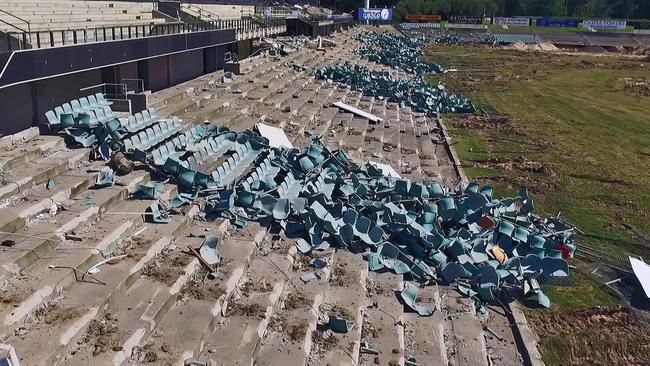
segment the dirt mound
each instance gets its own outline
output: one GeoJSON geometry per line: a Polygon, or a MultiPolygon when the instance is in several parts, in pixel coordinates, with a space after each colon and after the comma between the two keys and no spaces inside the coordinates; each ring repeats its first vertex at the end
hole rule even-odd
{"type": "Polygon", "coordinates": [[[560,49],[551,43],[545,42],[544,42],[537,45],[540,49],[540,50],[547,51],[556,51],[560,49]]]}
{"type": "Polygon", "coordinates": [[[631,94],[641,96],[650,96],[650,81],[646,80],[642,78],[624,78],[621,82],[623,83],[623,87],[625,91],[631,94]]]}
{"type": "Polygon", "coordinates": [[[559,49],[554,45],[550,43],[546,42],[541,43],[537,44],[527,44],[521,41],[517,41],[504,48],[511,49],[523,51],[558,51],[559,49]]]}
{"type": "Polygon", "coordinates": [[[526,44],[520,41],[518,41],[513,43],[507,47],[506,48],[518,50],[527,50],[530,48],[526,44]]]}

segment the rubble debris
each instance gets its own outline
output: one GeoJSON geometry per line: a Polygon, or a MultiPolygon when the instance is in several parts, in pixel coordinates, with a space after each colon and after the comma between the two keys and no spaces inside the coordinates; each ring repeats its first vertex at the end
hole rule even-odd
{"type": "Polygon", "coordinates": [[[202,259],[211,266],[220,262],[221,258],[218,251],[219,238],[214,235],[207,235],[204,240],[199,250],[199,255],[200,253],[202,259]]]}
{"type": "Polygon", "coordinates": [[[49,179],[46,181],[45,188],[49,190],[55,189],[54,188],[56,185],[53,179],[49,179]]]}
{"type": "Polygon", "coordinates": [[[397,68],[416,75],[445,73],[447,71],[441,66],[421,59],[423,55],[421,48],[425,43],[418,39],[412,39],[399,35],[390,33],[368,32],[363,32],[356,37],[363,45],[356,50],[358,54],[372,61],[397,68]]]}
{"type": "Polygon", "coordinates": [[[300,278],[305,284],[308,283],[313,280],[317,279],[317,277],[315,273],[313,272],[308,272],[300,277],[300,278]]]}
{"type": "Polygon", "coordinates": [[[433,314],[433,311],[426,307],[421,305],[416,304],[417,292],[417,288],[408,282],[404,282],[404,287],[400,294],[400,296],[406,305],[415,311],[421,316],[429,316],[433,314]]]}
{"type": "Polygon", "coordinates": [[[333,105],[348,112],[350,112],[354,114],[367,119],[371,121],[376,123],[379,122],[383,122],[383,119],[374,115],[346,104],[340,101],[333,103],[333,105]]]}
{"type": "Polygon", "coordinates": [[[342,65],[330,65],[316,70],[315,75],[318,79],[342,83],[355,90],[361,91],[365,95],[374,96],[381,99],[385,98],[389,101],[399,103],[401,108],[410,107],[415,111],[424,113],[431,118],[443,113],[471,113],[475,110],[473,104],[468,100],[454,94],[449,94],[443,84],[433,85],[427,82],[420,76],[415,76],[410,79],[395,78],[389,72],[371,71],[365,67],[346,63],[342,65]]]}
{"type": "Polygon", "coordinates": [[[115,171],[109,167],[103,167],[99,172],[96,178],[95,187],[98,188],[102,188],[106,187],[111,186],[115,183],[115,171]]]}
{"type": "Polygon", "coordinates": [[[118,174],[122,175],[126,175],[131,173],[134,169],[134,163],[130,160],[121,152],[116,152],[111,155],[111,159],[109,164],[118,174]]]}

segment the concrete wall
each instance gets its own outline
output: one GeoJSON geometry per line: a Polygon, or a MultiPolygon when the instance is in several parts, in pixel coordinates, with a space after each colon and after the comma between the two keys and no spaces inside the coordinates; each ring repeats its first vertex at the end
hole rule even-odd
{"type": "MultiPolygon", "coordinates": [[[[238,43],[231,43],[212,47],[132,62],[51,78],[26,83],[0,89],[0,134],[11,134],[33,126],[42,127],[45,121],[45,112],[71,100],[99,92],[103,92],[101,88],[82,91],[80,89],[104,83],[122,83],[122,79],[143,79],[145,90],[158,91],[180,83],[223,68],[223,59],[225,51],[238,51],[238,43]]],[[[136,89],[136,82],[129,82],[128,86],[130,90],[136,89]]]]}
{"type": "Polygon", "coordinates": [[[39,126],[45,122],[45,112],[71,100],[101,91],[100,89],[84,91],[79,91],[82,88],[102,83],[101,70],[94,70],[37,81],[31,83],[21,84],[0,90],[0,133],[5,135],[17,132],[33,126],[39,126]]]}
{"type": "Polygon", "coordinates": [[[37,96],[35,99],[36,110],[38,121],[45,121],[45,112],[71,100],[99,92],[103,92],[101,88],[84,91],[80,91],[80,89],[100,84],[102,83],[101,70],[93,70],[49,79],[42,80],[35,82],[37,96]]]}
{"type": "Polygon", "coordinates": [[[34,113],[31,102],[32,98],[31,93],[31,88],[29,84],[23,84],[3,89],[0,89],[0,133],[4,135],[12,134],[28,128],[32,126],[32,121],[34,113]]]}
{"type": "Polygon", "coordinates": [[[164,56],[141,61],[138,62],[138,70],[139,78],[143,79],[147,90],[156,91],[163,89],[169,86],[169,69],[168,56],[164,56]]]}
{"type": "Polygon", "coordinates": [[[204,70],[203,57],[203,50],[194,50],[196,51],[191,51],[168,56],[169,68],[169,81],[172,86],[182,82],[190,80],[202,75],[204,70]]]}

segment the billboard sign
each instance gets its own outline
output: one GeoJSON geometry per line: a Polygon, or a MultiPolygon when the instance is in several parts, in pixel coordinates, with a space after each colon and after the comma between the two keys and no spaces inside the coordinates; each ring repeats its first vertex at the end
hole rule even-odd
{"type": "Polygon", "coordinates": [[[392,9],[380,8],[371,8],[367,9],[363,8],[358,8],[358,21],[380,21],[387,22],[392,21],[392,9]]]}
{"type": "Polygon", "coordinates": [[[624,20],[583,20],[583,28],[604,29],[625,29],[628,23],[624,20]]]}
{"type": "Polygon", "coordinates": [[[529,18],[525,18],[503,17],[495,17],[493,20],[493,24],[503,25],[514,26],[530,26],[530,20],[529,18]]]}
{"type": "Polygon", "coordinates": [[[483,18],[479,16],[472,16],[454,15],[450,15],[448,21],[449,23],[466,24],[482,24],[483,20],[483,18]]]}
{"type": "Polygon", "coordinates": [[[536,25],[540,27],[567,27],[572,28],[578,27],[579,19],[557,18],[537,18],[536,21],[536,25]]]}
{"type": "Polygon", "coordinates": [[[437,14],[417,14],[419,15],[411,14],[407,14],[405,17],[406,20],[411,21],[438,21],[442,20],[442,16],[437,14]]]}

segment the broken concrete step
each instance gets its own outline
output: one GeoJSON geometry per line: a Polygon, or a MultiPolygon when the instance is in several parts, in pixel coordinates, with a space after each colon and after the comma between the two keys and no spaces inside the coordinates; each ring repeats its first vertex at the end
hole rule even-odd
{"type": "Polygon", "coordinates": [[[19,276],[4,283],[2,287],[2,295],[3,301],[0,307],[0,317],[3,321],[0,334],[6,335],[46,302],[62,293],[67,288],[78,280],[92,280],[91,276],[85,276],[84,273],[91,267],[104,259],[100,252],[109,257],[112,248],[123,240],[127,239],[141,228],[142,221],[138,222],[129,217],[116,218],[113,220],[88,223],[97,230],[77,236],[82,239],[82,243],[92,243],[78,247],[71,243],[69,248],[57,248],[50,259],[38,261],[19,276]]]}
{"type": "Polygon", "coordinates": [[[114,349],[102,346],[106,339],[101,339],[102,335],[95,334],[91,328],[85,338],[97,337],[94,342],[85,342],[75,347],[71,347],[65,360],[65,365],[85,365],[92,363],[120,364],[130,356],[134,348],[140,344],[141,340],[145,339],[156,325],[165,315],[167,311],[173,304],[179,292],[186,283],[200,266],[198,260],[192,256],[183,252],[186,244],[196,248],[200,247],[203,239],[198,237],[182,237],[182,240],[176,240],[160,253],[144,267],[143,273],[129,289],[121,296],[112,298],[108,304],[105,316],[116,332],[104,336],[110,337],[110,343],[114,345],[114,349]]]}
{"type": "MultiPolygon", "coordinates": [[[[332,267],[332,273],[330,277],[329,286],[325,294],[324,301],[321,305],[321,319],[328,319],[333,316],[345,319],[348,325],[349,331],[343,335],[330,331],[322,331],[315,334],[316,339],[312,340],[314,344],[308,364],[313,365],[327,364],[336,365],[356,365],[358,361],[361,342],[363,314],[367,306],[367,302],[365,284],[368,273],[367,264],[360,255],[352,253],[346,250],[338,250],[333,254],[332,267]]],[[[326,325],[321,323],[320,328],[326,325]]]]}
{"type": "Polygon", "coordinates": [[[324,293],[327,288],[331,270],[331,265],[319,270],[309,266],[309,260],[317,258],[332,264],[332,252],[325,254],[319,254],[313,253],[309,255],[297,254],[298,256],[294,262],[290,279],[292,283],[297,284],[298,290],[290,285],[285,287],[281,299],[281,306],[271,319],[259,351],[255,358],[256,364],[261,366],[284,365],[306,365],[313,345],[312,335],[316,330],[319,322],[320,308],[324,300],[324,293]],[[319,277],[307,283],[303,283],[301,276],[314,271],[319,277]]]}
{"type": "Polygon", "coordinates": [[[29,162],[15,167],[5,173],[5,177],[7,184],[0,188],[0,200],[25,190],[39,184],[44,183],[50,178],[54,178],[63,173],[79,165],[82,161],[86,161],[89,155],[89,149],[78,149],[76,150],[63,150],[57,151],[39,160],[29,162]]]}
{"type": "Polygon", "coordinates": [[[284,274],[290,273],[296,251],[295,246],[291,243],[283,242],[285,248],[277,248],[267,252],[258,251],[238,292],[228,300],[223,321],[219,323],[210,336],[206,338],[206,342],[200,357],[214,359],[218,364],[241,365],[250,365],[261,344],[261,341],[270,320],[279,305],[280,296],[286,285],[290,287],[284,274]],[[210,349],[221,347],[218,352],[210,353],[210,349]]]}
{"type": "Polygon", "coordinates": [[[517,336],[513,333],[520,328],[513,317],[507,315],[501,307],[490,305],[483,321],[485,342],[488,360],[488,364],[497,364],[507,366],[515,366],[527,363],[519,352],[520,349],[525,349],[526,346],[518,344],[519,340],[517,336]]]}
{"type": "MultiPolygon", "coordinates": [[[[258,227],[254,229],[255,225],[249,225],[250,232],[256,239],[242,235],[238,235],[234,237],[225,237],[219,250],[224,259],[219,266],[218,278],[214,280],[206,279],[202,276],[196,276],[183,289],[180,296],[150,336],[140,344],[138,348],[164,350],[158,353],[160,358],[174,364],[180,363],[187,358],[197,355],[204,347],[205,342],[221,318],[223,306],[237,288],[238,284],[246,274],[256,252],[256,241],[260,243],[267,231],[258,227]]],[[[140,355],[136,352],[131,356],[130,361],[137,361],[140,355]]]]}
{"type": "Polygon", "coordinates": [[[362,333],[362,340],[371,348],[379,351],[379,355],[360,353],[359,363],[385,365],[394,364],[403,365],[405,360],[404,353],[404,332],[402,316],[404,311],[403,307],[397,299],[396,292],[403,288],[402,276],[389,272],[381,273],[369,272],[367,277],[366,284],[369,305],[365,308],[362,333]]]}
{"type": "Polygon", "coordinates": [[[65,148],[65,144],[64,139],[59,136],[38,136],[30,140],[28,144],[20,144],[7,151],[0,151],[0,169],[6,171],[22,164],[42,159],[45,156],[54,152],[65,148]]]}
{"type": "Polygon", "coordinates": [[[446,346],[448,360],[458,366],[480,365],[487,366],[488,364],[485,340],[481,323],[475,312],[475,305],[472,299],[466,298],[461,295],[453,288],[447,288],[445,291],[445,296],[442,302],[444,311],[448,314],[445,320],[445,335],[449,342],[453,342],[453,347],[446,346]]]}
{"type": "MultiPolygon", "coordinates": [[[[434,311],[434,314],[428,317],[422,317],[411,309],[407,309],[403,315],[404,329],[405,356],[407,359],[411,357],[415,358],[417,364],[422,365],[448,365],[447,354],[445,347],[444,336],[444,322],[443,315],[441,311],[441,301],[437,285],[421,287],[418,290],[417,303],[434,311]]],[[[419,284],[412,282],[411,285],[419,287],[419,284]]]]}
{"type": "MultiPolygon", "coordinates": [[[[71,176],[70,172],[57,177],[55,181],[55,187],[49,190],[42,184],[34,187],[14,197],[7,202],[7,207],[0,209],[0,231],[12,233],[24,228],[25,224],[36,215],[44,211],[49,211],[52,206],[59,204],[75,197],[90,186],[94,184],[96,174],[77,172],[71,176]]],[[[0,232],[0,241],[4,239],[7,235],[0,232]]]]}
{"type": "Polygon", "coordinates": [[[291,100],[294,99],[294,95],[298,95],[305,87],[313,81],[313,77],[309,77],[301,76],[293,81],[290,86],[283,90],[279,90],[276,95],[272,97],[265,100],[264,103],[266,105],[273,106],[282,110],[288,110],[290,113],[293,110],[285,108],[287,103],[291,100]]]}
{"type": "Polygon", "coordinates": [[[128,256],[113,264],[102,266],[100,272],[94,276],[105,284],[90,281],[76,282],[67,289],[59,300],[51,302],[44,312],[36,312],[36,320],[28,324],[24,329],[8,339],[20,354],[24,363],[32,365],[49,365],[56,362],[65,355],[69,346],[80,340],[92,320],[102,318],[109,302],[112,298],[120,296],[132,286],[141,275],[144,267],[155,258],[155,256],[171,243],[172,239],[188,227],[190,220],[187,216],[173,218],[169,224],[144,224],[148,229],[138,235],[146,239],[129,248],[128,256]],[[47,323],[47,327],[39,326],[40,321],[47,323]]]}
{"type": "Polygon", "coordinates": [[[13,247],[4,249],[0,278],[5,279],[9,278],[36,262],[40,257],[46,254],[62,243],[60,237],[91,220],[99,214],[125,199],[127,194],[139,183],[148,181],[150,173],[138,171],[126,176],[126,187],[114,186],[96,190],[88,191],[73,201],[73,203],[52,217],[43,218],[10,235],[16,243],[13,247]]]}

